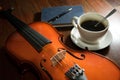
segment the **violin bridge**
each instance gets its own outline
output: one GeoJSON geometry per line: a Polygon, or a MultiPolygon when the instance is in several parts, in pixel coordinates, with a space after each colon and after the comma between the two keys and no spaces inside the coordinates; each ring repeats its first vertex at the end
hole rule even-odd
{"type": "Polygon", "coordinates": [[[61,61],[63,61],[61,60],[65,58],[66,50],[61,50],[58,52],[52,57],[50,59],[52,63],[52,66],[55,66],[57,64],[63,65],[59,62],[61,61]]]}

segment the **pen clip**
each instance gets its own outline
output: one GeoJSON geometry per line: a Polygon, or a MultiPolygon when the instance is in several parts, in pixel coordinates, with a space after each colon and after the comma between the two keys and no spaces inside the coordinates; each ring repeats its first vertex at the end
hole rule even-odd
{"type": "Polygon", "coordinates": [[[71,8],[70,8],[66,10],[54,17],[47,21],[50,23],[51,23],[57,20],[61,17],[68,13],[73,9],[71,8]]]}

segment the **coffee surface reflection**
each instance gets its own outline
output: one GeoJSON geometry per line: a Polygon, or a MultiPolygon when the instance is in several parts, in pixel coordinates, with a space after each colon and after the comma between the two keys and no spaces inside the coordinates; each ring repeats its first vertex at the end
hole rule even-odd
{"type": "Polygon", "coordinates": [[[105,25],[101,23],[99,25],[95,26],[98,22],[99,21],[91,20],[86,20],[88,21],[84,21],[81,25],[81,27],[82,27],[87,30],[92,31],[100,31],[105,29],[105,25]]]}

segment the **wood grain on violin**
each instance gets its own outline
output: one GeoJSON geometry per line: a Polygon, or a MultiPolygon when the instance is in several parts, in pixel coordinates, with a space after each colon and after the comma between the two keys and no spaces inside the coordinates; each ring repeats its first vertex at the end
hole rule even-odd
{"type": "Polygon", "coordinates": [[[41,79],[42,80],[120,80],[120,68],[111,61],[108,59],[100,55],[96,54],[92,52],[86,51],[74,51],[68,48],[62,43],[61,38],[61,37],[57,32],[53,26],[47,23],[43,22],[35,22],[29,25],[27,25],[18,19],[10,13],[7,11],[3,11],[3,13],[2,13],[9,22],[13,24],[13,25],[17,30],[17,31],[11,34],[7,40],[6,45],[7,50],[11,53],[8,54],[11,55],[15,57],[21,61],[23,63],[27,63],[34,67],[37,71],[36,71],[39,75],[41,79]]]}

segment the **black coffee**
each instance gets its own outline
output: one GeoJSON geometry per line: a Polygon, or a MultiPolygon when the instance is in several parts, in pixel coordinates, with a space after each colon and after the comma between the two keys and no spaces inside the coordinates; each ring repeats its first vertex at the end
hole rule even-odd
{"type": "Polygon", "coordinates": [[[81,25],[83,28],[91,31],[100,31],[105,29],[105,26],[101,23],[96,26],[95,25],[99,22],[97,21],[88,20],[88,21],[83,22],[81,25]]]}

